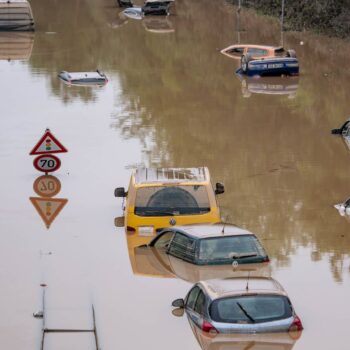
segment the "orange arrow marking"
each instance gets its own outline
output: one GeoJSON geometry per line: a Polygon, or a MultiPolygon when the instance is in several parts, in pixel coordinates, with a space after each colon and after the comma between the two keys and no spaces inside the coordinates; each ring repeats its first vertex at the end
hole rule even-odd
{"type": "Polygon", "coordinates": [[[49,228],[51,224],[61,211],[68,201],[68,199],[54,198],[47,198],[33,197],[29,197],[30,200],[37,211],[44,222],[47,228],[49,228]]]}

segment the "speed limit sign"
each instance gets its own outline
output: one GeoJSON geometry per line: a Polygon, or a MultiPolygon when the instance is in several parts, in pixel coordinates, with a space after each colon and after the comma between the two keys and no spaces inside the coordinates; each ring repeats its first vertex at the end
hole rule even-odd
{"type": "Polygon", "coordinates": [[[33,162],[34,167],[39,171],[47,173],[55,171],[60,168],[61,164],[61,162],[59,158],[53,155],[49,154],[44,154],[35,158],[33,162]]]}

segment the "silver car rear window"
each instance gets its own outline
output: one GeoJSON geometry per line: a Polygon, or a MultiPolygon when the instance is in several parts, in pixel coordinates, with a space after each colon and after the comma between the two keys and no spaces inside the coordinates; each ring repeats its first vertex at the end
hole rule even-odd
{"type": "Polygon", "coordinates": [[[292,308],[287,297],[276,295],[251,295],[247,296],[230,297],[218,299],[213,301],[210,307],[210,314],[212,319],[217,322],[230,323],[258,323],[271,321],[288,318],[292,316],[292,308]]]}

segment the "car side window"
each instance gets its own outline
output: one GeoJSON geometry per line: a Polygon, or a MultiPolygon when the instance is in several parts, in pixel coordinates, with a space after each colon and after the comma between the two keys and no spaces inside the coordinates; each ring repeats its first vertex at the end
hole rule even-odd
{"type": "Polygon", "coordinates": [[[200,291],[195,304],[194,311],[201,315],[205,314],[204,313],[205,300],[205,296],[203,292],[204,291],[200,291]]]}
{"type": "Polygon", "coordinates": [[[174,235],[174,232],[170,231],[168,231],[161,235],[158,240],[156,240],[152,246],[159,249],[166,249],[168,246],[170,242],[174,235]]]}
{"type": "Polygon", "coordinates": [[[186,307],[192,309],[193,311],[195,304],[196,300],[200,291],[200,288],[196,286],[192,288],[192,289],[189,293],[186,302],[186,307]]]}

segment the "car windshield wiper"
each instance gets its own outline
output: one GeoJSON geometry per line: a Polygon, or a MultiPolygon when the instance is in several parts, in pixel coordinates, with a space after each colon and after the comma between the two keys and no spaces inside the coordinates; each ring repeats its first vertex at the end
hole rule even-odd
{"type": "Polygon", "coordinates": [[[238,259],[243,258],[254,257],[258,255],[259,254],[255,253],[251,252],[253,253],[244,253],[240,254],[232,253],[232,255],[230,257],[233,259],[238,259]]]}
{"type": "Polygon", "coordinates": [[[239,302],[237,302],[237,304],[242,311],[248,319],[249,319],[254,323],[255,323],[255,319],[249,314],[239,302]]]}

